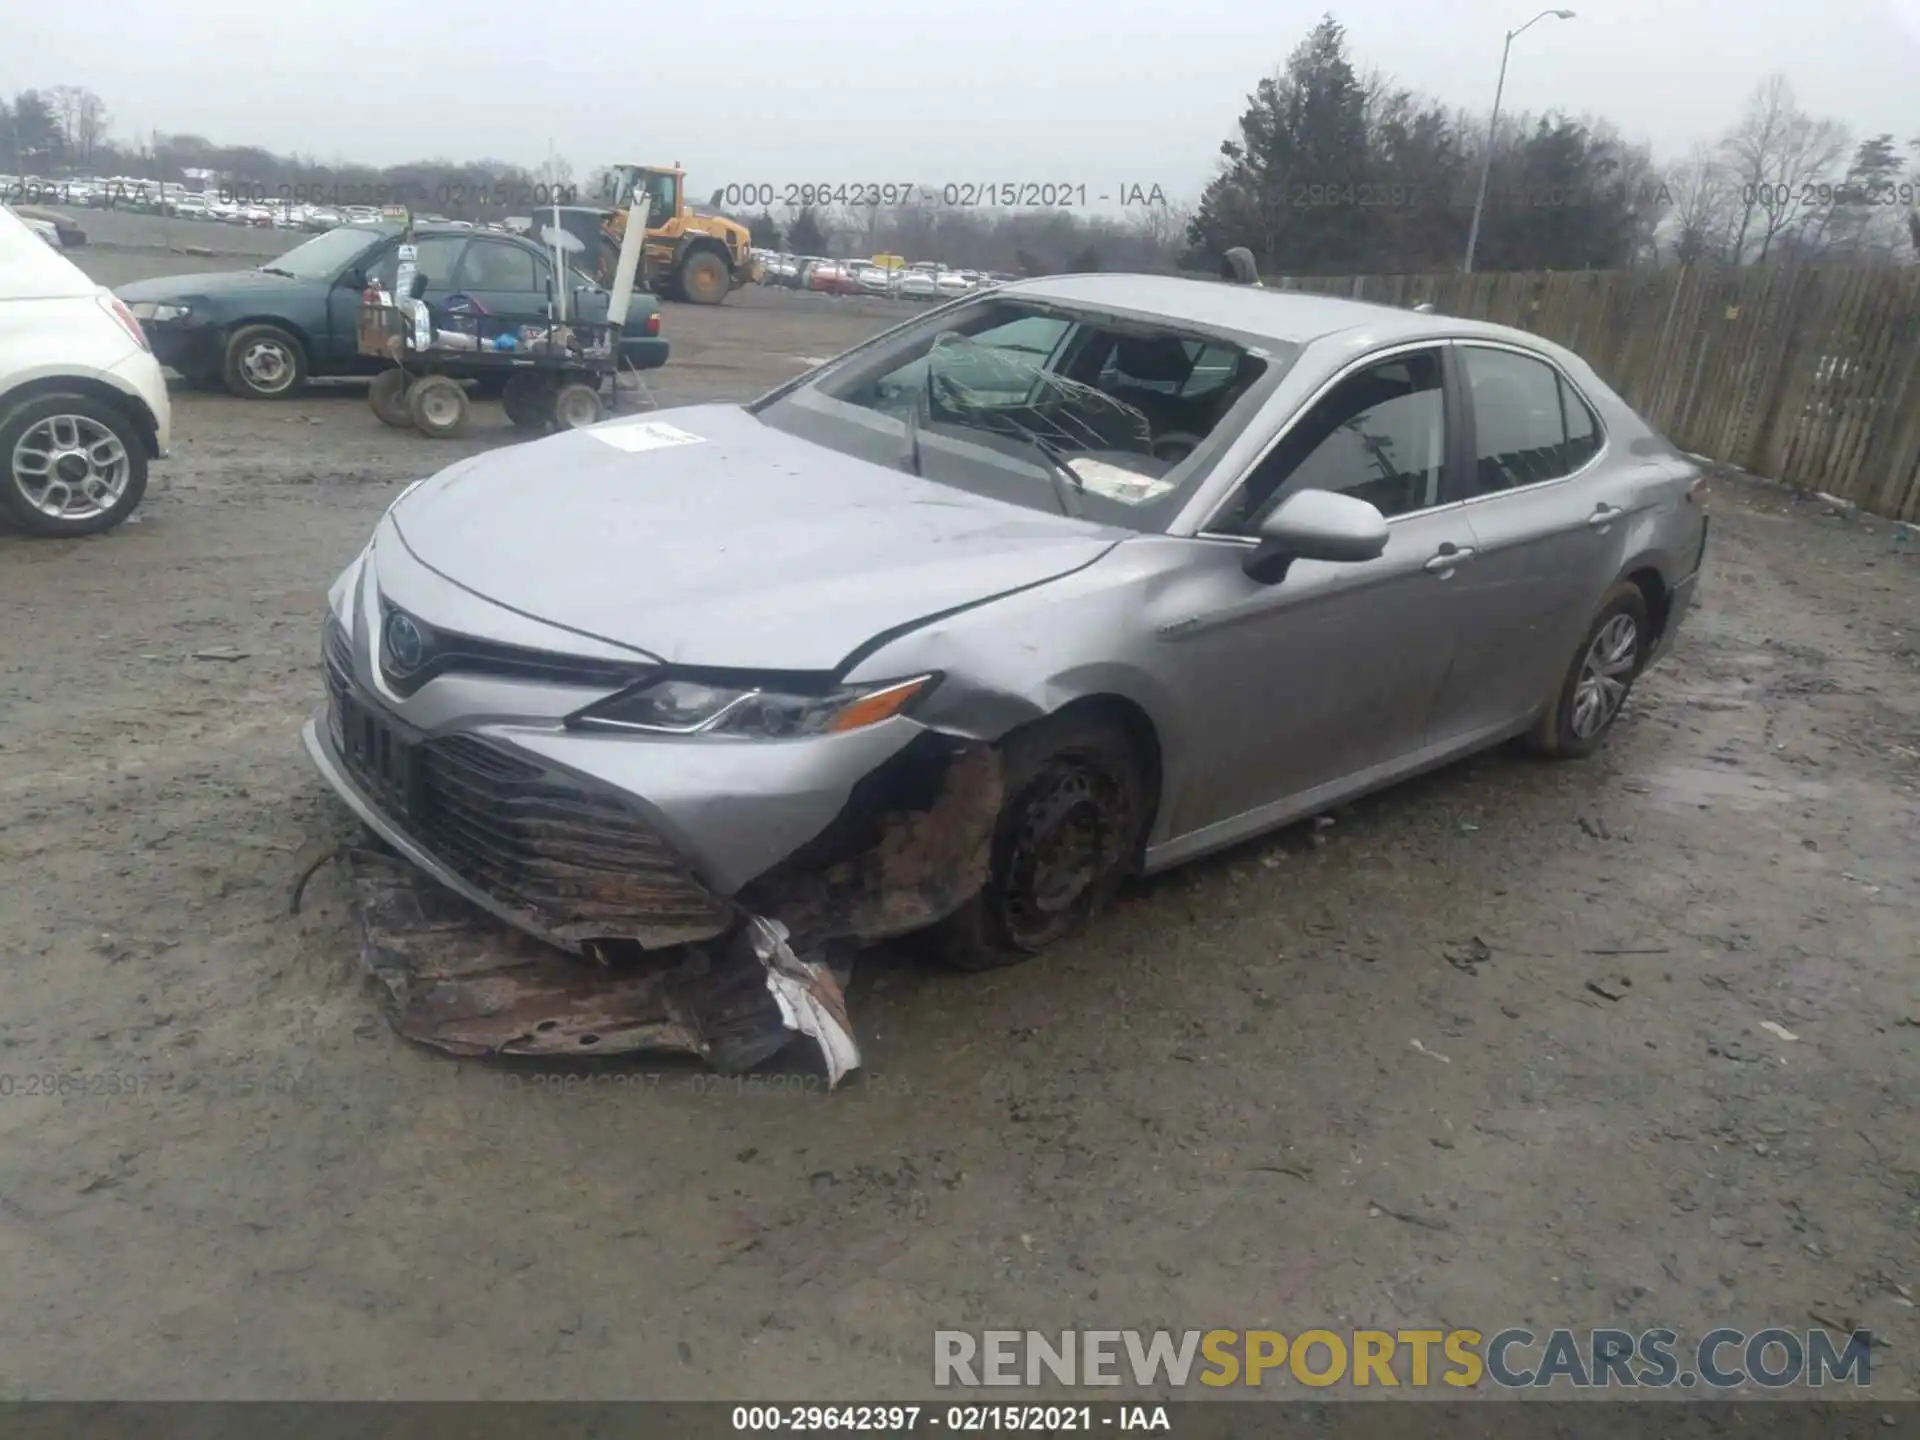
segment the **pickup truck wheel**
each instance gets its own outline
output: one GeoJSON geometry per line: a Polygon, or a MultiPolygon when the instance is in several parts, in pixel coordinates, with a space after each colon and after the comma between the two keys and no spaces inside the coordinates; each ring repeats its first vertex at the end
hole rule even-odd
{"type": "Polygon", "coordinates": [[[698,250],[686,256],[680,267],[677,287],[691,303],[715,305],[723,301],[729,289],[730,277],[726,261],[712,250],[698,250]]]}
{"type": "Polygon", "coordinates": [[[1102,716],[1069,714],[1038,723],[1008,739],[1002,754],[1005,800],[996,824],[988,878],[979,895],[928,933],[940,961],[957,970],[982,971],[1019,963],[1081,930],[1111,900],[1138,854],[1149,809],[1142,766],[1133,742],[1119,724],[1102,716]]]}
{"type": "Polygon", "coordinates": [[[307,375],[307,358],[298,339],[276,326],[263,324],[243,326],[228,339],[222,372],[229,391],[243,398],[276,399],[291,396],[303,388],[307,375]]]}
{"type": "Polygon", "coordinates": [[[146,445],[128,414],[100,400],[80,394],[38,395],[0,416],[0,515],[28,534],[45,537],[83,536],[107,531],[122,522],[141,501],[149,477],[146,445]]]}

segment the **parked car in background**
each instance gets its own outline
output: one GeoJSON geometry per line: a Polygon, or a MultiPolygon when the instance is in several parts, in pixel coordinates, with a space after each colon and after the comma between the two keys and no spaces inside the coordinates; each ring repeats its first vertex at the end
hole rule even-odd
{"type": "Polygon", "coordinates": [[[18,205],[9,208],[22,219],[53,228],[62,249],[72,249],[86,246],[88,242],[87,232],[74,218],[59,211],[36,205],[18,205]]]}
{"type": "Polygon", "coordinates": [[[859,285],[850,266],[836,261],[823,259],[815,262],[808,271],[807,288],[813,291],[837,295],[847,295],[859,293],[859,285]]]}
{"type": "Polygon", "coordinates": [[[94,534],[117,526],[138,506],[146,488],[149,462],[167,454],[171,410],[163,373],[129,308],[44,242],[22,218],[0,207],[0,270],[8,279],[0,295],[0,519],[31,534],[52,537],[94,534]]]}
{"type": "MultiPolygon", "coordinates": [[[[252,398],[275,398],[296,393],[309,377],[372,374],[383,366],[358,352],[358,322],[363,290],[370,281],[392,289],[398,268],[399,225],[340,226],[303,243],[255,270],[183,275],[137,282],[118,291],[145,328],[160,360],[197,384],[224,383],[233,393],[252,398]]],[[[416,227],[417,267],[427,278],[426,300],[431,305],[461,293],[496,314],[545,315],[553,263],[542,246],[520,237],[425,225],[416,227]]],[[[636,291],[623,332],[622,358],[635,369],[654,369],[669,358],[657,297],[636,291]]],[[[573,313],[587,320],[607,314],[608,291],[575,272],[573,313]]]]}
{"type": "Polygon", "coordinates": [[[175,204],[176,213],[181,219],[204,220],[209,218],[209,203],[204,195],[190,193],[181,197],[175,204]]]}
{"type": "Polygon", "coordinates": [[[858,268],[855,274],[856,282],[863,293],[886,295],[894,291],[898,285],[897,273],[881,266],[865,265],[858,268]]]}
{"type": "Polygon", "coordinates": [[[963,273],[943,269],[936,277],[936,287],[939,297],[947,299],[956,298],[968,293],[976,287],[963,273]]]}
{"type": "Polygon", "coordinates": [[[936,276],[927,270],[916,267],[906,270],[900,279],[900,294],[904,297],[919,300],[932,300],[938,297],[939,291],[936,276]]]}

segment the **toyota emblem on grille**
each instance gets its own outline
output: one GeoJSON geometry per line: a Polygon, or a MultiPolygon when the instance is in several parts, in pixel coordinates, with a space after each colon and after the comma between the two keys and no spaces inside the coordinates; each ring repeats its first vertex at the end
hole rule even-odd
{"type": "Polygon", "coordinates": [[[396,611],[388,615],[384,628],[386,646],[393,670],[407,672],[418,668],[425,658],[427,646],[426,639],[418,625],[409,616],[396,611]]]}

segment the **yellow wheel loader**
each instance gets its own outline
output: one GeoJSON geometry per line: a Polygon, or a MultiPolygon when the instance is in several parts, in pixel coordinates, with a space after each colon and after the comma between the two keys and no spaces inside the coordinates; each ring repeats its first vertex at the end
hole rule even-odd
{"type": "Polygon", "coordinates": [[[601,198],[615,211],[605,223],[605,237],[615,252],[622,240],[627,212],[637,190],[649,199],[644,272],[651,287],[664,297],[702,304],[720,304],[733,287],[756,282],[761,278],[759,262],[752,256],[751,235],[747,227],[721,217],[697,212],[685,198],[685,171],[677,163],[671,166],[620,164],[609,168],[609,193],[601,198]]]}

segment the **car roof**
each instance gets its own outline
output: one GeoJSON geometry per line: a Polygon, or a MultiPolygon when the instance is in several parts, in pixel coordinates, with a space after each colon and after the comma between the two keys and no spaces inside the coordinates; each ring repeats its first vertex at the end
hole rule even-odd
{"type": "Polygon", "coordinates": [[[1292,344],[1305,344],[1335,333],[1365,326],[1386,341],[1475,333],[1518,337],[1538,345],[1538,338],[1502,327],[1343,298],[1180,277],[1139,274],[1086,274],[1021,281],[1002,287],[996,295],[1030,298],[1075,307],[1152,316],[1172,323],[1249,335],[1292,344]]]}
{"type": "Polygon", "coordinates": [[[0,295],[8,299],[42,299],[82,297],[97,293],[101,287],[64,255],[50,246],[19,215],[0,205],[0,295]]]}

